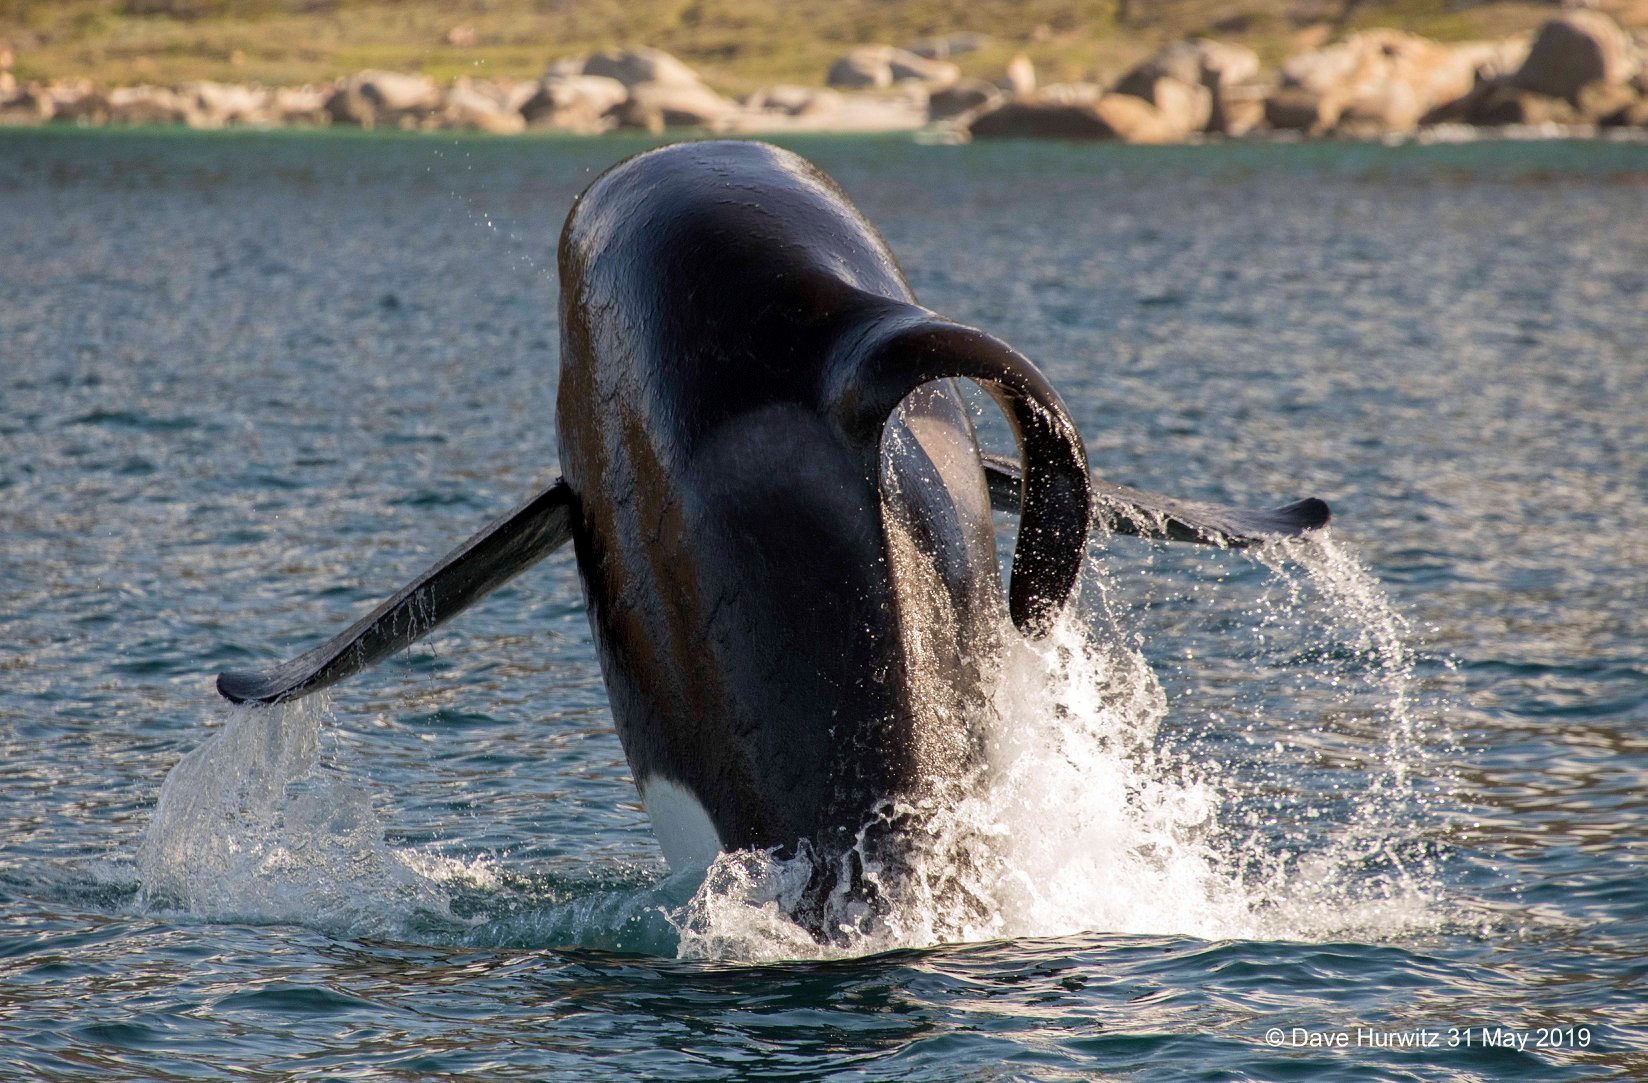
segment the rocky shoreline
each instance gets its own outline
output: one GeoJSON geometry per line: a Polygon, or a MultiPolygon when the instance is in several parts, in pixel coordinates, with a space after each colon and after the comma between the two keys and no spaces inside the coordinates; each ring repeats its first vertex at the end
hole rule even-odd
{"type": "Polygon", "coordinates": [[[680,127],[728,133],[919,131],[944,142],[1016,136],[1159,144],[1276,133],[1282,137],[1402,138],[1433,131],[1554,129],[1570,135],[1610,128],[1648,130],[1648,33],[1629,33],[1600,11],[1566,10],[1531,34],[1495,41],[1444,44],[1398,30],[1368,30],[1290,57],[1275,70],[1265,70],[1252,49],[1202,38],[1168,45],[1112,83],[1038,84],[1030,60],[1016,56],[997,81],[964,77],[952,58],[977,46],[976,36],[959,34],[902,48],[869,44],[852,50],[829,67],[824,86],[776,85],[736,100],[719,94],[677,58],[653,48],[611,50],[554,61],[539,80],[513,81],[461,78],[443,86],[420,74],[368,70],[323,86],[277,87],[212,82],[107,88],[82,80],[19,84],[10,74],[11,52],[0,44],[0,124],[185,125],[193,128],[319,126],[512,133],[534,130],[589,134],[626,129],[659,133],[680,127]]]}

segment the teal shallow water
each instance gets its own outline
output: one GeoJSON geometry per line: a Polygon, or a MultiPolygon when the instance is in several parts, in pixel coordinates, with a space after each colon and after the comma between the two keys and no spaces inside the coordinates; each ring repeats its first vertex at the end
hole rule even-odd
{"type": "Polygon", "coordinates": [[[667,879],[617,746],[571,565],[552,558],[426,644],[339,689],[325,712],[229,712],[209,681],[222,668],[286,657],[342,624],[554,473],[554,240],[573,194],[635,143],[226,133],[0,132],[0,888],[0,1062],[8,1076],[366,1077],[981,1078],[1199,1077],[1636,1078],[1648,1070],[1648,844],[1643,843],[1648,781],[1648,149],[1639,144],[1492,143],[1457,146],[923,147],[881,138],[796,140],[882,228],[924,303],[1011,340],[1055,380],[1109,477],[1190,497],[1260,504],[1315,493],[1333,502],[1336,540],[1384,585],[1389,611],[1341,564],[1095,542],[1086,633],[1103,646],[1048,687],[1076,706],[1067,744],[1033,711],[1019,722],[1024,777],[1043,785],[986,808],[1024,835],[998,934],[979,941],[804,960],[740,895],[667,879]],[[1498,1029],[1589,1028],[1583,1048],[1505,1049],[1498,1029]],[[172,789],[201,808],[150,830],[167,773],[204,746],[172,789]],[[1143,685],[1081,669],[1148,661],[1143,685]],[[1437,1034],[1434,1048],[1389,1047],[1415,1030],[1437,1034]]]}

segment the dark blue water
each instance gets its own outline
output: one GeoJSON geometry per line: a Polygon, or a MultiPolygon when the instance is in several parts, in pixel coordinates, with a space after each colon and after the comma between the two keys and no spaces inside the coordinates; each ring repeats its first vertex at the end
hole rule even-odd
{"type": "Polygon", "coordinates": [[[1640,144],[1490,143],[1459,146],[921,147],[896,139],[796,140],[882,228],[925,304],[1005,337],[1050,373],[1109,477],[1189,497],[1263,505],[1314,493],[1336,508],[1330,541],[1256,556],[1096,539],[1081,620],[1001,675],[998,778],[954,816],[973,830],[989,913],[961,917],[918,905],[848,951],[818,950],[769,906],[790,870],[746,854],[699,883],[667,877],[614,736],[570,560],[554,557],[408,653],[297,709],[231,712],[211,691],[216,671],[286,658],[342,625],[554,474],[557,335],[552,245],[573,194],[635,144],[620,140],[460,140],[359,135],[0,132],[0,1070],[9,1077],[255,1077],[898,1078],[1639,1078],[1648,1071],[1648,660],[1648,149],[1640,144]]]}

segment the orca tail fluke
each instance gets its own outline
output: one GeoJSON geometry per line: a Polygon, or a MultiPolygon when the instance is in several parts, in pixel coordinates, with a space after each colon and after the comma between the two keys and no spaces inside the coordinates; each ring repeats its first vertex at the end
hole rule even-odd
{"type": "Polygon", "coordinates": [[[215,684],[220,694],[236,703],[276,703],[300,698],[330,686],[400,651],[554,551],[569,539],[576,502],[569,486],[561,479],[477,533],[404,588],[325,643],[281,665],[263,671],[233,670],[220,673],[215,684]]]}
{"type": "MultiPolygon", "coordinates": [[[[1313,497],[1268,510],[1246,509],[1178,499],[1093,477],[1095,521],[1114,533],[1157,539],[1207,544],[1227,548],[1240,548],[1288,537],[1296,537],[1327,526],[1332,516],[1328,503],[1313,497]]],[[[1001,456],[985,455],[985,468],[993,508],[1018,513],[1021,469],[1017,461],[1001,456]]]]}
{"type": "Polygon", "coordinates": [[[1035,365],[1002,341],[979,330],[951,322],[913,304],[883,300],[882,311],[840,342],[825,402],[849,437],[877,448],[883,424],[907,395],[925,383],[961,377],[978,383],[1003,409],[1028,468],[1014,478],[1021,521],[1009,588],[1009,613],[1018,630],[1035,638],[1045,635],[1078,588],[1094,499],[1082,439],[1062,400],[1035,365]]]}

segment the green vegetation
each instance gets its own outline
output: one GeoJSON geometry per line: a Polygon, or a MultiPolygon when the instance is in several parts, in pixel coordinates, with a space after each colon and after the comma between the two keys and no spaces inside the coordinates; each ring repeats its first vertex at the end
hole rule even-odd
{"type": "MultiPolygon", "coordinates": [[[[1195,33],[1250,45],[1268,62],[1358,27],[1397,26],[1444,40],[1498,37],[1535,27],[1558,8],[1554,3],[1415,0],[953,0],[216,0],[0,0],[0,37],[14,45],[19,79],[87,77],[106,84],[171,83],[194,79],[291,84],[325,81],[368,66],[420,72],[442,79],[464,74],[502,78],[535,77],[554,58],[608,46],[647,44],[675,53],[723,91],[737,93],[775,82],[821,83],[830,62],[852,45],[876,42],[901,43],[958,31],[989,34],[989,45],[956,60],[968,73],[995,77],[1014,53],[1028,53],[1046,82],[1111,76],[1164,42],[1195,33]]],[[[1603,5],[1629,26],[1648,21],[1644,0],[1617,0],[1603,5]]]]}

